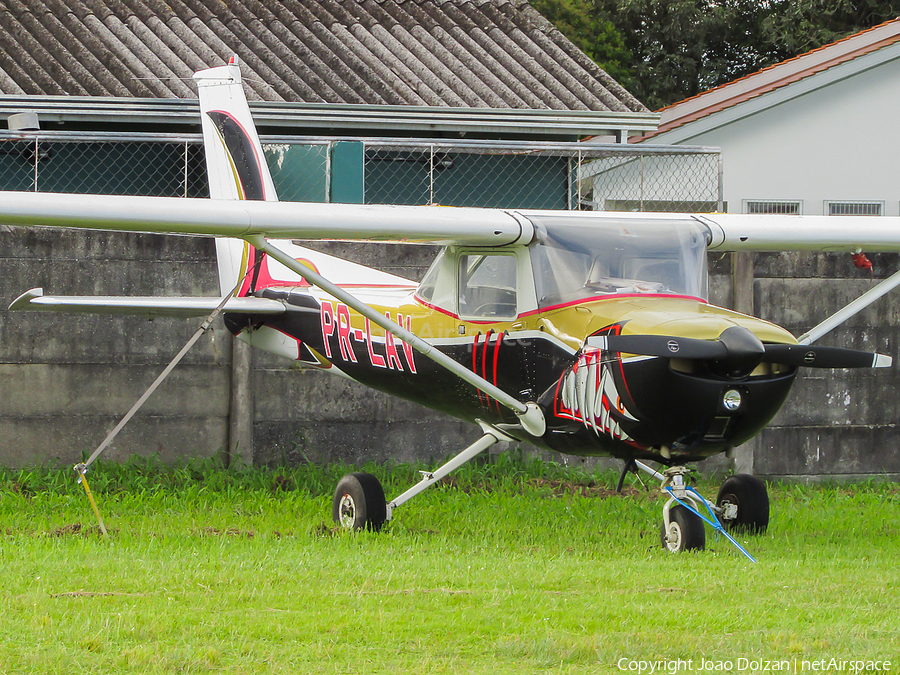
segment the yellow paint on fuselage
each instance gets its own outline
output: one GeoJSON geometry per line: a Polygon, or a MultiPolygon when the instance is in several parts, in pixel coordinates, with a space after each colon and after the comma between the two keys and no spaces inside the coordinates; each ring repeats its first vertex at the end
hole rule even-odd
{"type": "MultiPolygon", "coordinates": [[[[716,340],[725,329],[737,325],[747,328],[765,343],[796,344],[796,339],[786,330],[770,322],[690,298],[657,296],[605,297],[559,308],[527,313],[513,319],[493,322],[465,320],[423,304],[415,299],[412,292],[395,295],[397,304],[384,304],[385,296],[369,289],[348,289],[382,313],[389,313],[396,322],[398,314],[410,318],[410,329],[423,339],[441,341],[445,339],[471,337],[480,333],[508,331],[512,334],[523,331],[541,331],[563,343],[574,352],[581,348],[586,337],[610,325],[623,323],[622,334],[662,335],[711,340],[716,340]]],[[[351,322],[354,328],[363,328],[363,318],[351,310],[351,322]]],[[[384,332],[372,325],[373,334],[381,336],[384,332]]]]}

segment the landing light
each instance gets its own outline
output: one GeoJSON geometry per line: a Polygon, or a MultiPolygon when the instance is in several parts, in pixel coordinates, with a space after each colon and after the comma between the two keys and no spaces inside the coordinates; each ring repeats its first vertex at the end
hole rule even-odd
{"type": "Polygon", "coordinates": [[[730,411],[734,411],[738,410],[742,402],[741,394],[737,391],[732,389],[726,392],[723,397],[723,404],[726,409],[730,411]]]}

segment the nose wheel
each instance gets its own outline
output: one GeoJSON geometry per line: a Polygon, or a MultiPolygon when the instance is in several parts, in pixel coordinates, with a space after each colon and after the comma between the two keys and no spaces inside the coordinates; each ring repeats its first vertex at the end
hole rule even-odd
{"type": "Polygon", "coordinates": [[[768,498],[764,482],[755,477],[742,474],[728,478],[720,489],[716,505],[705,499],[684,480],[689,472],[685,466],[670,467],[663,473],[656,471],[642,462],[634,460],[634,467],[660,480],[662,492],[669,497],[663,508],[663,523],[661,531],[661,545],[672,553],[693,550],[703,550],[705,546],[705,523],[724,536],[752,562],[757,561],[725,530],[763,532],[768,523],[768,498]]]}
{"type": "Polygon", "coordinates": [[[686,508],[680,505],[673,505],[668,512],[668,525],[665,516],[661,529],[661,542],[663,547],[674,553],[693,550],[705,550],[705,531],[703,521],[697,516],[686,508]]]}

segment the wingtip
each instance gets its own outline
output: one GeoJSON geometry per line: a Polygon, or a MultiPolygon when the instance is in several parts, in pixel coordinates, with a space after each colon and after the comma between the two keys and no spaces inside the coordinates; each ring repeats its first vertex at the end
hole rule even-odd
{"type": "Polygon", "coordinates": [[[874,356],[873,363],[872,367],[877,368],[884,368],[891,367],[893,360],[891,356],[884,355],[875,353],[874,356]]]}
{"type": "Polygon", "coordinates": [[[42,297],[44,293],[42,288],[35,288],[27,291],[14,300],[9,306],[7,310],[14,311],[31,309],[30,305],[32,300],[42,297]]]}

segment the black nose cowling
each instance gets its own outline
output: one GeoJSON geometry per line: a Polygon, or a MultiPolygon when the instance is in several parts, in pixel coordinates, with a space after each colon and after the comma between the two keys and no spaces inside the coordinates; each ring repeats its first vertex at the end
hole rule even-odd
{"type": "Polygon", "coordinates": [[[717,341],[724,345],[726,353],[724,358],[713,361],[716,369],[729,378],[739,378],[746,377],[758,366],[766,352],[765,347],[758,337],[747,328],[740,326],[733,326],[724,330],[719,336],[717,341]]]}

